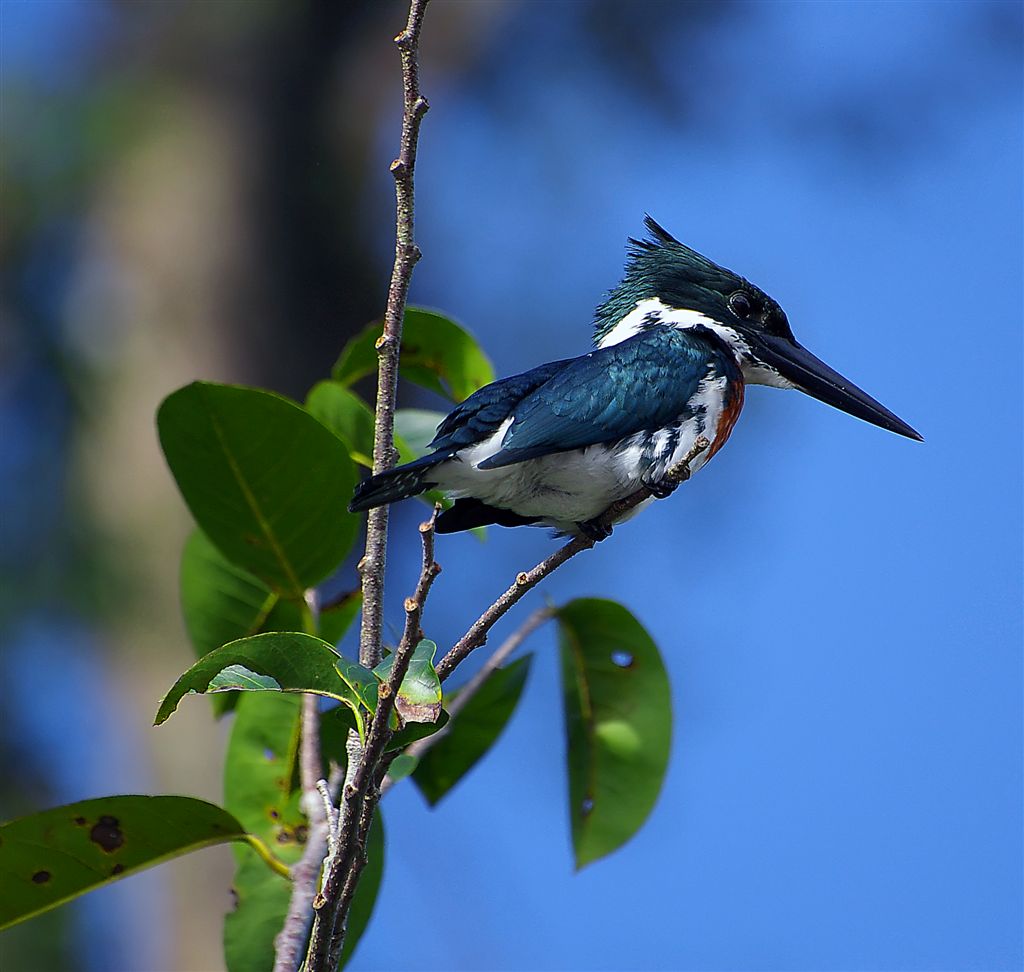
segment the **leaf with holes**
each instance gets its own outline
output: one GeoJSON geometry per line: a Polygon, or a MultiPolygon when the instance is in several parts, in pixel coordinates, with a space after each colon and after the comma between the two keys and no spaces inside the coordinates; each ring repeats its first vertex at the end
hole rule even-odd
{"type": "MultiPolygon", "coordinates": [[[[436,650],[436,644],[423,638],[415,648],[406,673],[396,695],[395,708],[402,725],[409,723],[437,723],[442,711],[442,692],[440,682],[432,663],[436,650]]],[[[383,682],[390,674],[394,660],[393,653],[383,660],[374,670],[374,674],[383,682]]]]}
{"type": "Polygon", "coordinates": [[[47,810],[0,825],[0,929],[55,907],[79,895],[172,858],[208,846],[248,838],[242,824],[224,809],[200,800],[184,797],[127,795],[88,800],[47,810]]]}
{"type": "Polygon", "coordinates": [[[432,807],[461,780],[495,743],[503,731],[520,698],[530,667],[532,655],[526,655],[504,668],[498,669],[491,674],[462,709],[452,718],[444,736],[422,755],[411,777],[432,807]]]}
{"type": "MultiPolygon", "coordinates": [[[[435,311],[410,307],[405,312],[399,370],[406,379],[454,400],[462,401],[479,388],[494,381],[494,372],[490,361],[470,334],[451,319],[435,311]]],[[[376,343],[384,331],[382,323],[375,323],[367,328],[346,345],[334,367],[332,377],[347,386],[361,378],[377,372],[378,362],[376,343]]]]}
{"type": "Polygon", "coordinates": [[[669,683],[658,649],[640,623],[621,604],[601,599],[577,599],[558,611],[567,742],[570,812],[576,867],[580,868],[616,850],[638,831],[655,805],[668,764],[672,721],[669,683]]]}
{"type": "Polygon", "coordinates": [[[228,560],[258,577],[278,593],[295,599],[331,573],[351,548],[359,526],[359,518],[345,511],[358,477],[342,442],[300,406],[278,395],[251,388],[196,382],[171,394],[160,406],[157,421],[162,448],[181,492],[199,526],[228,560]]]}
{"type": "Polygon", "coordinates": [[[188,694],[233,690],[254,691],[308,692],[335,699],[350,708],[362,735],[364,713],[375,704],[376,683],[373,673],[345,659],[330,645],[317,637],[297,632],[271,632],[232,642],[206,655],[181,676],[162,701],[154,723],[159,726],[174,712],[181,699],[188,694]]]}

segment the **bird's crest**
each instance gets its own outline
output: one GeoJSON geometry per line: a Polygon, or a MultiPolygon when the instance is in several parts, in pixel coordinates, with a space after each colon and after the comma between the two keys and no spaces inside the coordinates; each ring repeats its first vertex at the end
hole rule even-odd
{"type": "Polygon", "coordinates": [[[672,306],[690,306],[689,299],[699,295],[700,290],[720,290],[750,284],[731,271],[718,265],[676,239],[650,215],[646,214],[643,221],[650,237],[643,239],[629,238],[624,276],[619,284],[595,310],[595,343],[599,341],[643,299],[656,296],[661,297],[672,306]]]}

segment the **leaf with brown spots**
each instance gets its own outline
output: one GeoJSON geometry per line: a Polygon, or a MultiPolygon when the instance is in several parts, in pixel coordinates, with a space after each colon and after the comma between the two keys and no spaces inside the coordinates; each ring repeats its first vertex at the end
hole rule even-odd
{"type": "MultiPolygon", "coordinates": [[[[436,643],[423,638],[415,648],[405,676],[397,692],[395,708],[399,721],[398,728],[410,723],[437,723],[442,714],[442,693],[440,681],[433,666],[433,658],[436,652],[436,643]]],[[[374,670],[374,674],[383,682],[389,677],[394,659],[393,653],[383,660],[374,670]]]]}
{"type": "Polygon", "coordinates": [[[130,795],[95,799],[47,810],[0,825],[0,928],[22,921],[105,884],[193,850],[230,841],[250,839],[239,822],[224,809],[201,800],[184,797],[130,795]]]}

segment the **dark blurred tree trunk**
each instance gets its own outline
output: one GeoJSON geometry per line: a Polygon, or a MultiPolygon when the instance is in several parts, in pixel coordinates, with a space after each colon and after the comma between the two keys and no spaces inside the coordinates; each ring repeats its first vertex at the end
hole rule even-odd
{"type": "Polygon", "coordinates": [[[363,222],[369,214],[360,203],[367,190],[367,165],[376,126],[372,106],[362,104],[362,125],[343,125],[334,116],[352,106],[339,82],[349,64],[358,61],[369,36],[387,36],[387,25],[379,23],[388,10],[367,0],[316,0],[295,6],[262,39],[249,63],[261,73],[245,91],[254,108],[252,129],[256,167],[250,216],[253,224],[252,257],[266,303],[261,314],[246,314],[243,294],[238,333],[249,346],[257,379],[300,399],[315,381],[325,376],[346,338],[383,312],[387,267],[375,265],[367,241],[375,235],[363,222]]]}

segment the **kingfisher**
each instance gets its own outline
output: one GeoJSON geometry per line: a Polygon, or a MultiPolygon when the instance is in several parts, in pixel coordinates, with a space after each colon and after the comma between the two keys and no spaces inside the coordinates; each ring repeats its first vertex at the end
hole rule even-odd
{"type": "Polygon", "coordinates": [[[646,240],[630,239],[623,280],[594,311],[594,348],[583,356],[553,361],[483,387],[454,408],[438,426],[426,456],[363,480],[348,507],[353,513],[411,497],[429,489],[443,489],[455,502],[436,519],[436,533],[450,533],[485,525],[553,527],[557,533],[603,539],[611,530],[601,516],[615,503],[645,487],[650,496],[623,518],[674,489],[667,472],[689,455],[689,472],[694,475],[724,447],[740,414],[747,383],[795,389],[879,427],[921,442],[922,437],[908,424],[804,348],[795,340],[784,310],[761,289],[678,241],[648,215],[646,240]],[[702,437],[708,445],[694,456],[694,443],[702,437]]]}

